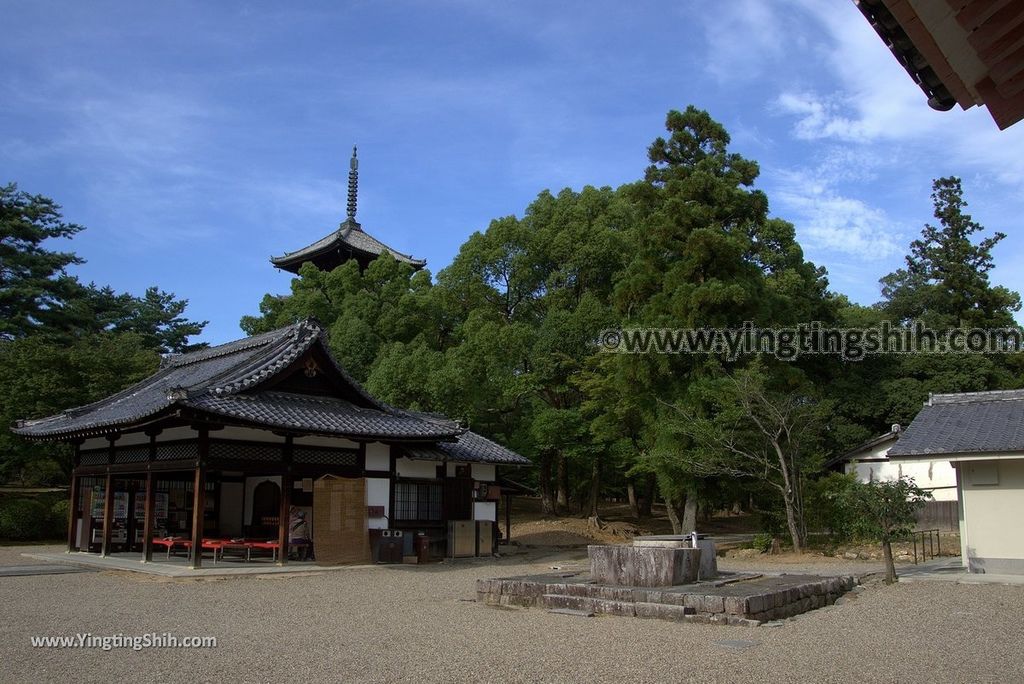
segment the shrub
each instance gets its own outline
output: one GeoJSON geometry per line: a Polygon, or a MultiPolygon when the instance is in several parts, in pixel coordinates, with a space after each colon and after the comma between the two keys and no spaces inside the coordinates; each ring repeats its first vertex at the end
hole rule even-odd
{"type": "Polygon", "coordinates": [[[772,549],[774,537],[771,533],[759,533],[754,536],[751,544],[752,548],[759,550],[762,553],[766,553],[772,549]]]}
{"type": "Polygon", "coordinates": [[[40,539],[45,531],[49,526],[49,512],[44,504],[34,499],[26,499],[22,498],[4,501],[0,511],[0,538],[13,541],[23,541],[40,539]]]}
{"type": "Polygon", "coordinates": [[[859,485],[854,474],[832,473],[806,484],[804,494],[805,517],[809,530],[827,533],[834,543],[844,542],[856,537],[859,531],[857,515],[849,504],[849,493],[859,485]]]}

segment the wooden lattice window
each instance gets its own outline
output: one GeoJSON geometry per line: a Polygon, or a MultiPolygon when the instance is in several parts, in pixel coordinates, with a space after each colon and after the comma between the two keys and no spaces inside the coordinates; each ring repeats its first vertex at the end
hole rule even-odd
{"type": "Polygon", "coordinates": [[[440,483],[405,482],[395,482],[395,516],[396,520],[417,521],[442,521],[442,487],[440,483]]]}

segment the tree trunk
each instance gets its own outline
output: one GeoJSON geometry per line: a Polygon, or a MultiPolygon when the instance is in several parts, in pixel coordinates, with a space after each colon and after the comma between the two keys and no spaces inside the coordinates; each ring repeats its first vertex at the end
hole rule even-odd
{"type": "Polygon", "coordinates": [[[539,484],[541,499],[541,507],[543,515],[553,515],[556,513],[554,496],[552,488],[552,458],[550,454],[541,455],[540,463],[539,484]]]}
{"type": "Polygon", "coordinates": [[[639,522],[640,516],[640,510],[638,504],[634,482],[631,480],[627,482],[627,495],[632,517],[639,522]]]}
{"type": "Polygon", "coordinates": [[[698,504],[695,490],[688,490],[683,508],[683,513],[681,523],[681,534],[685,534],[696,530],[697,524],[697,514],[698,504]]]}
{"type": "Polygon", "coordinates": [[[560,515],[565,515],[569,514],[568,486],[568,466],[567,459],[562,453],[557,456],[556,469],[557,495],[556,508],[556,513],[560,515]]]}
{"type": "Polygon", "coordinates": [[[672,526],[673,533],[678,535],[684,533],[682,522],[683,512],[684,507],[678,506],[674,499],[667,497],[665,499],[666,511],[672,526]]]}
{"type": "Polygon", "coordinates": [[[591,475],[591,484],[590,491],[588,517],[592,517],[597,518],[599,515],[598,506],[599,508],[600,489],[601,463],[600,456],[595,455],[593,459],[591,475]]]}
{"type": "Polygon", "coordinates": [[[791,495],[787,494],[784,497],[788,529],[790,533],[794,552],[798,554],[803,553],[802,537],[801,537],[797,520],[795,507],[791,495]]]}
{"type": "Polygon", "coordinates": [[[891,545],[890,541],[886,540],[882,542],[883,554],[886,567],[886,584],[892,584],[897,581],[898,578],[895,569],[891,545]]]}
{"type": "Polygon", "coordinates": [[[651,516],[656,484],[655,474],[648,473],[643,484],[643,488],[639,503],[639,516],[647,518],[651,516]]]}

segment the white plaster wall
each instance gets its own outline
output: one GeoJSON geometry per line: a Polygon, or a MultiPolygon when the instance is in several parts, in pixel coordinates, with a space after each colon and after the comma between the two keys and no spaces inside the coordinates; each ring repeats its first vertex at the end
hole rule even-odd
{"type": "Polygon", "coordinates": [[[900,476],[912,477],[920,488],[931,490],[936,501],[956,501],[956,472],[949,461],[938,460],[934,461],[898,461],[852,462],[845,465],[846,473],[854,473],[861,482],[897,480],[900,476]]]}
{"type": "Polygon", "coordinates": [[[245,481],[245,493],[244,522],[251,525],[253,493],[256,486],[260,483],[268,480],[276,483],[280,488],[281,482],[281,476],[258,476],[254,477],[247,477],[245,481]]]}
{"type": "Polygon", "coordinates": [[[390,446],[377,442],[373,442],[366,445],[366,470],[386,472],[390,470],[390,446]]]}
{"type": "Polygon", "coordinates": [[[494,464],[486,464],[474,463],[471,468],[472,478],[477,481],[490,482],[494,482],[496,479],[496,469],[494,464]]]}
{"type": "Polygon", "coordinates": [[[384,529],[388,528],[388,522],[390,515],[390,480],[383,478],[365,478],[367,506],[384,506],[385,517],[381,518],[368,518],[368,529],[384,529]]]}
{"type": "Polygon", "coordinates": [[[412,460],[404,457],[396,461],[396,470],[399,477],[423,479],[435,479],[437,476],[437,466],[442,464],[438,461],[412,460]]]}
{"type": "Polygon", "coordinates": [[[473,509],[474,520],[493,521],[497,521],[497,507],[496,502],[474,502],[473,509]]]}
{"type": "Polygon", "coordinates": [[[962,543],[966,552],[965,558],[996,559],[1015,559],[1024,567],[1024,525],[1019,524],[1024,518],[1024,459],[962,463],[961,483],[963,496],[964,532],[962,543]],[[974,484],[970,467],[977,464],[987,468],[995,467],[999,484],[974,484]]]}

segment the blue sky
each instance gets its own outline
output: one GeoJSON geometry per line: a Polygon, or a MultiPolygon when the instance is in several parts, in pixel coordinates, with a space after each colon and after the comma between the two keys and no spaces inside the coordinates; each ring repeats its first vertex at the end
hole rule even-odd
{"type": "Polygon", "coordinates": [[[994,281],[1024,291],[1024,123],[1000,133],[984,108],[935,113],[851,2],[804,0],[705,2],[326,2],[286,3],[252,2],[91,3],[8,0],[4,3],[5,39],[0,45],[0,178],[59,201],[67,219],[87,226],[71,245],[88,263],[74,271],[84,279],[140,294],[151,283],[190,300],[189,316],[211,321],[202,339],[216,344],[239,336],[238,319],[256,311],[263,293],[287,293],[291,277],[268,264],[269,255],[294,250],[330,232],[344,217],[348,159],[353,143],[361,149],[359,219],[366,230],[400,250],[427,259],[434,274],[449,263],[466,237],[498,217],[521,213],[540,190],[627,183],[642,176],[647,144],[662,132],[665,112],[692,104],[707,110],[731,132],[734,150],[759,161],[773,214],[793,222],[808,258],[828,269],[832,288],[864,304],[878,300],[878,278],[901,265],[907,246],[931,216],[930,183],[937,176],[960,174],[974,218],[1009,235],[997,248],[994,281]]]}

